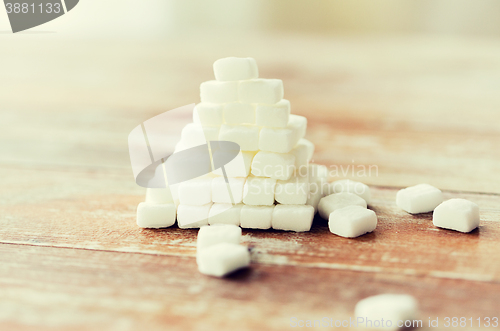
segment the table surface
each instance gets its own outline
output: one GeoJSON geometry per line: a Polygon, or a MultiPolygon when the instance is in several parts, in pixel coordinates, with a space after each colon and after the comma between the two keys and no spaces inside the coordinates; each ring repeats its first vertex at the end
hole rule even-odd
{"type": "Polygon", "coordinates": [[[445,317],[487,318],[500,317],[500,41],[427,37],[371,37],[249,36],[241,40],[233,38],[181,38],[163,41],[64,41],[51,36],[35,35],[10,40],[0,54],[1,87],[0,104],[0,330],[180,330],[197,329],[237,330],[289,329],[291,318],[343,320],[353,316],[357,300],[380,293],[409,293],[419,300],[422,320],[439,317],[442,330],[445,317]],[[352,169],[372,165],[376,172],[357,179],[371,185],[373,201],[369,207],[377,213],[379,225],[373,233],[354,239],[339,238],[328,231],[327,222],[317,217],[309,233],[243,230],[244,243],[251,249],[252,267],[221,280],[199,274],[195,260],[196,230],[167,229],[151,230],[137,228],[135,221],[136,204],[144,200],[145,191],[134,183],[128,158],[127,135],[139,123],[159,113],[198,100],[198,84],[212,78],[211,65],[215,59],[230,55],[256,57],[262,77],[284,79],[285,97],[292,102],[292,113],[308,116],[308,139],[316,144],[315,162],[346,170],[337,176],[353,178],[352,169]],[[479,229],[467,234],[434,228],[431,214],[410,215],[395,207],[396,190],[423,182],[442,188],[446,199],[460,197],[476,202],[482,210],[479,229]]]}

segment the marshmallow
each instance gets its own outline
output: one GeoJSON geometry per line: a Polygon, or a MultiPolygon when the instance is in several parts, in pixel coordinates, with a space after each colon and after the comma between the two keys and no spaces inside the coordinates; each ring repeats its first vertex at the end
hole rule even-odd
{"type": "Polygon", "coordinates": [[[178,190],[180,204],[185,205],[194,205],[198,206],[206,204],[212,202],[211,193],[212,189],[211,186],[212,178],[202,177],[197,178],[193,179],[180,183],[178,190]]]}
{"type": "Polygon", "coordinates": [[[292,175],[294,171],[295,158],[293,154],[276,153],[260,151],[254,156],[251,167],[251,172],[254,176],[269,177],[275,179],[280,179],[285,180],[289,179],[292,175]]]}
{"type": "Polygon", "coordinates": [[[253,58],[246,58],[228,57],[217,60],[213,65],[215,77],[217,81],[233,81],[253,79],[258,78],[258,68],[256,62],[253,58]]]}
{"type": "Polygon", "coordinates": [[[438,227],[448,229],[455,230],[461,232],[470,232],[479,226],[480,220],[480,214],[478,205],[470,201],[463,199],[451,199],[442,203],[435,208],[433,214],[433,224],[438,227]]]}
{"type": "Polygon", "coordinates": [[[440,190],[428,184],[421,184],[414,186],[397,191],[396,202],[397,206],[409,213],[414,214],[430,212],[434,210],[439,204],[443,202],[443,196],[440,190]]]}
{"type": "Polygon", "coordinates": [[[208,225],[208,219],[209,213],[212,203],[208,203],[208,204],[200,206],[182,205],[181,203],[177,208],[177,220],[179,228],[183,229],[190,228],[198,228],[204,225],[208,225]]]}
{"type": "Polygon", "coordinates": [[[255,106],[248,103],[235,102],[231,103],[228,103],[224,105],[223,111],[224,123],[233,125],[246,124],[255,124],[255,106]]]}
{"type": "Polygon", "coordinates": [[[222,125],[220,129],[219,138],[218,140],[225,141],[230,141],[239,144],[242,151],[257,151],[259,148],[259,132],[260,128],[256,126],[236,125],[222,125]]]}
{"type": "Polygon", "coordinates": [[[209,215],[208,222],[210,225],[219,224],[230,224],[238,226],[240,225],[240,212],[243,205],[239,204],[235,205],[223,203],[214,203],[209,211],[209,215]]]}
{"type": "Polygon", "coordinates": [[[202,102],[215,103],[221,103],[238,102],[238,82],[224,82],[213,80],[202,83],[200,86],[200,97],[202,102]]]}
{"type": "Polygon", "coordinates": [[[182,149],[186,149],[188,148],[206,144],[209,141],[214,141],[218,140],[219,132],[219,127],[203,127],[199,124],[193,123],[189,123],[182,129],[181,136],[181,142],[184,148],[182,149]]]}
{"type": "Polygon", "coordinates": [[[214,226],[203,226],[199,228],[197,239],[197,251],[201,251],[201,250],[219,243],[224,243],[239,244],[241,239],[242,231],[240,227],[234,225],[226,224],[221,224],[214,226]]]}
{"type": "Polygon", "coordinates": [[[314,215],[314,209],[312,206],[304,205],[285,205],[279,204],[275,206],[272,217],[272,228],[278,230],[283,230],[299,232],[309,231],[311,227],[314,215]]]}
{"type": "Polygon", "coordinates": [[[204,102],[205,103],[200,103],[196,105],[193,111],[193,123],[200,124],[205,127],[210,126],[220,126],[223,122],[223,106],[219,104],[208,103],[204,102]]]}
{"type": "Polygon", "coordinates": [[[168,227],[174,224],[176,219],[176,205],[172,203],[168,203],[160,204],[145,202],[141,202],[138,206],[137,211],[137,226],[144,228],[161,228],[168,227]]]}
{"type": "Polygon", "coordinates": [[[238,97],[239,101],[249,103],[275,104],[279,102],[283,97],[284,93],[283,86],[283,82],[278,79],[252,79],[250,80],[241,81],[238,88],[238,97]]]}
{"type": "Polygon", "coordinates": [[[318,211],[321,217],[325,219],[328,219],[331,213],[338,209],[353,205],[360,206],[367,209],[366,201],[355,194],[351,193],[336,193],[327,196],[321,199],[318,205],[318,211]]]}
{"type": "Polygon", "coordinates": [[[287,99],[282,99],[277,103],[273,105],[257,104],[256,109],[256,124],[259,126],[275,128],[284,128],[288,125],[290,113],[290,103],[287,99]]]}
{"type": "Polygon", "coordinates": [[[250,262],[250,255],[247,248],[240,245],[228,243],[220,243],[206,248],[200,251],[197,261],[198,263],[198,270],[204,274],[218,277],[222,277],[238,269],[249,266],[250,262]]]}
{"type": "Polygon", "coordinates": [[[237,204],[242,202],[243,196],[243,189],[246,178],[228,178],[229,185],[232,196],[232,200],[228,188],[228,184],[223,177],[217,177],[212,180],[212,201],[215,203],[233,203],[237,204]]]}
{"type": "Polygon", "coordinates": [[[164,204],[173,203],[174,201],[169,187],[167,188],[147,188],[146,191],[146,195],[145,202],[150,203],[160,204],[164,204]]]}
{"type": "Polygon", "coordinates": [[[405,321],[409,321],[413,322],[419,319],[418,307],[418,303],[415,298],[409,295],[395,294],[382,294],[363,299],[356,304],[355,311],[355,318],[360,322],[359,325],[371,328],[375,327],[390,330],[396,330],[400,329],[397,323],[404,325],[405,321]],[[383,318],[384,323],[382,326],[381,324],[383,318]],[[378,320],[379,326],[375,325],[378,320]]]}
{"type": "Polygon", "coordinates": [[[287,180],[278,180],[276,185],[275,194],[275,198],[278,203],[282,204],[299,205],[306,204],[309,193],[309,188],[308,181],[307,177],[302,177],[294,176],[287,180]]]}
{"type": "Polygon", "coordinates": [[[305,137],[307,126],[307,118],[303,116],[295,115],[290,115],[289,122],[287,126],[287,127],[292,129],[297,136],[297,141],[305,137]]]}
{"type": "Polygon", "coordinates": [[[280,153],[289,153],[299,140],[305,136],[305,128],[307,124],[305,117],[294,115],[290,115],[290,119],[287,127],[282,129],[262,128],[260,132],[259,141],[259,150],[280,153]]]}
{"type": "Polygon", "coordinates": [[[370,203],[371,195],[370,190],[368,186],[360,182],[345,179],[343,180],[339,180],[332,183],[329,186],[330,193],[352,193],[357,195],[364,199],[368,205],[370,203]]]}
{"type": "Polygon", "coordinates": [[[321,188],[317,183],[309,183],[309,191],[306,203],[306,205],[308,205],[313,206],[315,214],[318,210],[318,206],[319,202],[323,196],[321,188]]]}
{"type": "Polygon", "coordinates": [[[295,165],[296,169],[299,169],[308,165],[308,163],[311,159],[314,152],[314,144],[313,144],[309,141],[305,139],[300,139],[296,145],[291,151],[290,153],[294,155],[295,157],[295,165]]]}
{"type": "Polygon", "coordinates": [[[274,208],[274,205],[270,206],[257,206],[243,205],[240,216],[240,224],[242,228],[265,229],[271,228],[272,220],[272,216],[274,208]]]}
{"type": "Polygon", "coordinates": [[[250,205],[273,205],[275,200],[275,193],[276,180],[269,178],[253,177],[249,177],[245,183],[244,188],[244,192],[243,203],[250,205]]]}
{"type": "MultiPolygon", "coordinates": [[[[224,168],[228,177],[246,177],[249,175],[252,162],[256,152],[248,152],[240,151],[238,155],[232,160],[224,166],[224,168]]],[[[219,168],[212,173],[218,176],[222,176],[223,174],[221,169],[219,168]]]]}
{"type": "Polygon", "coordinates": [[[356,205],[352,205],[333,211],[329,216],[329,220],[328,224],[331,232],[337,235],[348,238],[354,238],[373,231],[376,227],[377,223],[377,217],[374,211],[356,205]]]}

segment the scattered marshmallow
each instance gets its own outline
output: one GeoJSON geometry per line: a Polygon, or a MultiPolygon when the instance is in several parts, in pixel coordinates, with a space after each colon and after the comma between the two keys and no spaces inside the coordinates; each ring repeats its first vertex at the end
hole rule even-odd
{"type": "Polygon", "coordinates": [[[200,124],[204,127],[208,127],[213,126],[217,127],[223,124],[223,105],[203,102],[196,105],[193,111],[193,123],[200,124]]]}
{"type": "Polygon", "coordinates": [[[314,216],[314,209],[312,206],[304,205],[285,205],[279,204],[274,207],[272,218],[272,228],[278,230],[282,230],[300,232],[309,231],[311,227],[314,216]]]}
{"type": "Polygon", "coordinates": [[[203,249],[220,243],[224,243],[239,244],[241,239],[242,231],[240,227],[234,225],[220,224],[222,225],[210,226],[203,226],[199,228],[197,239],[197,250],[199,251],[203,249]]]}
{"type": "Polygon", "coordinates": [[[439,204],[443,202],[443,195],[440,190],[428,184],[421,184],[410,187],[397,191],[396,202],[397,206],[409,213],[414,214],[430,212],[434,210],[439,204]]]}
{"type": "MultiPolygon", "coordinates": [[[[231,161],[224,166],[224,168],[228,177],[246,177],[249,175],[252,162],[256,152],[250,152],[240,151],[238,155],[231,161]]],[[[222,176],[223,174],[220,168],[212,172],[218,176],[222,176]]]]}
{"type": "Polygon", "coordinates": [[[229,224],[239,226],[240,224],[240,212],[243,205],[242,204],[232,205],[230,202],[229,204],[223,203],[214,203],[209,211],[209,215],[208,222],[210,225],[219,224],[229,224]]]}
{"type": "Polygon", "coordinates": [[[242,202],[243,198],[243,189],[246,178],[228,178],[228,183],[225,181],[224,177],[217,177],[212,180],[212,201],[215,203],[233,203],[237,204],[242,202]],[[230,194],[228,189],[228,185],[229,184],[231,195],[230,194]],[[232,194],[232,200],[231,198],[232,194]]]}
{"type": "Polygon", "coordinates": [[[255,106],[248,103],[235,102],[231,103],[224,104],[223,113],[224,123],[233,125],[248,124],[255,124],[255,106]]]}
{"type": "Polygon", "coordinates": [[[364,207],[353,205],[354,206],[349,206],[336,210],[329,215],[329,220],[328,224],[331,232],[337,235],[348,238],[354,238],[373,231],[377,225],[377,217],[374,211],[367,209],[364,207]]]}
{"type": "Polygon", "coordinates": [[[278,180],[276,185],[275,194],[275,198],[278,203],[282,204],[286,204],[299,205],[306,204],[308,198],[309,192],[308,178],[304,177],[294,176],[287,180],[278,180]]]}
{"type": "Polygon", "coordinates": [[[290,114],[290,103],[287,99],[283,99],[274,105],[258,104],[256,108],[256,124],[259,126],[275,128],[284,128],[288,125],[290,114]]]}
{"type": "Polygon", "coordinates": [[[258,68],[256,62],[253,58],[248,58],[226,57],[228,58],[223,58],[216,61],[213,66],[214,72],[215,77],[217,81],[231,81],[246,80],[258,78],[258,68]]]}
{"type": "Polygon", "coordinates": [[[272,224],[272,216],[274,208],[274,205],[270,206],[256,206],[245,205],[241,208],[240,221],[240,225],[242,228],[265,229],[270,229],[272,224]]]}
{"type": "Polygon", "coordinates": [[[200,86],[200,94],[201,102],[217,103],[221,103],[238,102],[238,82],[224,82],[213,80],[202,83],[200,86]]]}
{"type": "Polygon", "coordinates": [[[174,202],[170,188],[147,188],[146,191],[146,195],[145,202],[150,203],[160,204],[164,204],[173,203],[174,202]]]}
{"type": "Polygon", "coordinates": [[[240,245],[229,243],[220,243],[208,247],[200,251],[197,256],[198,268],[200,272],[204,274],[218,277],[222,277],[236,270],[249,266],[250,262],[250,255],[248,249],[245,247],[240,245]]]}
{"type": "Polygon", "coordinates": [[[178,190],[180,204],[187,205],[195,205],[197,206],[206,204],[212,202],[212,197],[211,193],[212,189],[211,184],[213,179],[209,177],[201,177],[199,178],[191,179],[191,180],[180,183],[178,190]]]}
{"type": "Polygon", "coordinates": [[[336,193],[327,196],[321,199],[318,205],[318,211],[321,217],[325,219],[329,219],[330,214],[336,210],[349,206],[355,205],[367,208],[366,201],[355,194],[351,193],[336,193]]]}
{"type": "Polygon", "coordinates": [[[276,180],[270,178],[252,177],[247,178],[244,187],[244,192],[243,203],[249,205],[273,205],[275,200],[275,192],[276,180]]]}
{"type": "Polygon", "coordinates": [[[440,204],[434,209],[433,218],[433,224],[438,227],[466,233],[471,231],[478,227],[480,222],[480,214],[478,205],[466,199],[450,199],[440,204]]]}
{"type": "Polygon", "coordinates": [[[222,125],[220,129],[219,138],[218,140],[225,141],[230,141],[239,144],[242,151],[257,151],[259,148],[259,132],[260,128],[256,126],[240,125],[222,125]]]}
{"type": "Polygon", "coordinates": [[[212,203],[208,203],[208,204],[200,206],[184,205],[180,204],[177,208],[177,220],[179,228],[185,229],[188,228],[198,228],[204,225],[208,225],[208,219],[209,213],[212,203]]]}
{"type": "Polygon", "coordinates": [[[381,328],[393,330],[399,330],[398,323],[409,321],[418,320],[418,303],[416,299],[410,295],[394,294],[382,294],[363,299],[356,304],[355,311],[356,320],[359,321],[358,325],[370,328],[381,328]],[[383,318],[384,324],[381,325],[383,318]]]}
{"type": "Polygon", "coordinates": [[[146,202],[142,202],[138,205],[137,212],[137,225],[142,228],[161,228],[168,227],[174,224],[176,219],[176,205],[172,203],[165,203],[161,204],[146,202]]]}
{"type": "Polygon", "coordinates": [[[295,156],[290,153],[287,154],[283,153],[274,153],[270,152],[260,151],[254,156],[251,167],[251,173],[255,176],[267,177],[275,179],[287,180],[291,177],[294,171],[295,167],[295,156]]]}
{"type": "Polygon", "coordinates": [[[360,182],[354,181],[347,179],[339,180],[334,182],[330,184],[329,191],[331,193],[352,193],[357,195],[364,199],[368,205],[370,203],[371,195],[370,190],[368,186],[360,182]]]}
{"type": "Polygon", "coordinates": [[[238,97],[239,101],[249,103],[275,104],[279,102],[283,97],[284,93],[283,86],[283,82],[278,79],[252,79],[250,80],[241,81],[238,88],[238,97]]]}

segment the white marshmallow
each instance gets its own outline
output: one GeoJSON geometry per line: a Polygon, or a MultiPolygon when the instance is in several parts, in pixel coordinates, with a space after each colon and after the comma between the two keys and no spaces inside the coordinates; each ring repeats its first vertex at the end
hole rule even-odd
{"type": "Polygon", "coordinates": [[[272,219],[272,228],[278,230],[283,230],[299,232],[309,231],[311,227],[314,216],[314,209],[312,206],[304,205],[287,205],[277,204],[274,209],[272,219]]]}
{"type": "Polygon", "coordinates": [[[224,123],[232,125],[251,124],[255,124],[255,106],[248,103],[235,102],[233,103],[228,103],[224,105],[223,111],[224,123]]]}
{"type": "Polygon", "coordinates": [[[307,199],[306,204],[312,206],[314,209],[315,214],[318,210],[318,206],[319,202],[323,196],[321,188],[317,183],[309,183],[309,191],[307,199]]]}
{"type": "Polygon", "coordinates": [[[377,223],[377,218],[376,213],[364,207],[353,205],[355,206],[349,206],[336,210],[329,215],[329,228],[331,232],[337,235],[348,238],[354,238],[373,231],[376,227],[377,223]]]}
{"type": "Polygon", "coordinates": [[[370,203],[371,195],[370,190],[368,186],[360,182],[354,181],[347,179],[339,180],[332,183],[329,186],[330,193],[352,193],[357,195],[364,199],[368,205],[370,203]]]}
{"type": "Polygon", "coordinates": [[[252,79],[240,82],[238,90],[238,97],[239,101],[249,103],[276,104],[282,99],[284,94],[283,83],[280,79],[252,79]]]}
{"type": "Polygon", "coordinates": [[[243,205],[240,216],[240,224],[242,228],[265,229],[270,229],[272,222],[272,216],[274,208],[274,205],[270,206],[257,206],[243,205]]]}
{"type": "Polygon", "coordinates": [[[252,177],[248,177],[245,183],[244,188],[243,203],[250,205],[273,205],[275,200],[275,192],[276,180],[270,178],[252,177]]]}
{"type": "Polygon", "coordinates": [[[256,124],[259,126],[275,128],[284,128],[288,125],[290,114],[290,103],[287,99],[282,99],[277,103],[273,105],[257,104],[256,109],[256,124]]]}
{"type": "Polygon", "coordinates": [[[276,153],[260,151],[254,156],[251,167],[251,173],[255,176],[265,177],[269,177],[275,179],[280,179],[285,180],[289,179],[292,175],[295,169],[294,165],[295,163],[295,156],[290,153],[286,154],[282,153],[276,153]]]}
{"type": "MultiPolygon", "coordinates": [[[[246,177],[249,175],[252,162],[256,152],[250,152],[240,151],[238,155],[232,160],[224,166],[224,168],[228,177],[246,177]]],[[[223,174],[221,169],[219,168],[212,173],[218,176],[222,176],[223,174]]]]}
{"type": "Polygon", "coordinates": [[[260,132],[259,141],[259,150],[280,153],[289,153],[299,140],[305,136],[305,128],[307,124],[307,121],[304,116],[290,115],[290,119],[287,127],[282,129],[262,128],[260,132]]]}
{"type": "Polygon", "coordinates": [[[198,206],[206,204],[212,202],[211,194],[212,188],[211,186],[212,178],[203,177],[199,177],[183,182],[179,184],[178,192],[179,196],[180,204],[185,205],[194,205],[198,206]]]}
{"type": "Polygon", "coordinates": [[[295,165],[296,169],[300,169],[302,167],[306,167],[311,159],[314,152],[314,144],[313,144],[309,141],[305,139],[300,139],[296,145],[291,151],[290,153],[294,155],[295,157],[295,165]]]}
{"type": "Polygon", "coordinates": [[[257,151],[259,148],[259,132],[260,128],[256,126],[238,125],[222,125],[220,129],[219,138],[218,140],[223,141],[230,141],[239,144],[242,151],[257,151]]]}
{"type": "Polygon", "coordinates": [[[200,97],[202,102],[215,103],[221,103],[238,102],[238,82],[224,82],[213,80],[202,83],[200,86],[200,97]]]}
{"type": "Polygon", "coordinates": [[[321,217],[325,219],[329,219],[330,214],[336,210],[349,206],[354,205],[360,206],[367,209],[366,201],[355,194],[351,193],[336,193],[327,196],[321,199],[318,205],[318,211],[321,217]]]}
{"type": "Polygon", "coordinates": [[[466,233],[471,231],[478,227],[480,222],[480,217],[479,206],[473,202],[463,199],[451,199],[442,203],[434,209],[433,216],[433,224],[438,227],[466,233]]]}
{"type": "Polygon", "coordinates": [[[217,177],[212,180],[212,201],[215,203],[233,203],[237,204],[242,202],[243,196],[243,189],[246,178],[228,178],[229,185],[232,196],[232,200],[228,188],[228,184],[223,177],[217,177]]]}
{"type": "Polygon", "coordinates": [[[419,319],[418,307],[418,303],[416,299],[410,295],[394,294],[382,294],[363,299],[356,304],[355,311],[355,317],[361,323],[357,324],[361,327],[374,328],[393,330],[401,329],[397,326],[399,321],[411,321],[419,319]],[[375,321],[379,321],[379,326],[376,327],[375,321]],[[380,325],[382,318],[384,321],[384,325],[380,325]]]}
{"type": "Polygon", "coordinates": [[[197,261],[199,271],[204,274],[218,277],[222,277],[236,270],[249,266],[250,262],[250,255],[247,248],[240,245],[228,243],[218,243],[220,244],[213,245],[204,249],[199,253],[197,261]]]}
{"type": "MultiPolygon", "coordinates": [[[[320,179],[322,179],[326,180],[328,177],[328,171],[327,167],[323,165],[313,164],[309,164],[308,166],[308,170],[309,182],[314,182],[320,179]]],[[[302,176],[302,171],[301,174],[302,176]]]]}
{"type": "Polygon", "coordinates": [[[240,244],[242,232],[241,228],[238,226],[227,224],[222,224],[214,226],[204,226],[200,227],[197,237],[197,251],[201,251],[201,250],[219,243],[223,243],[240,244]]]}
{"type": "Polygon", "coordinates": [[[205,225],[208,225],[208,219],[209,213],[212,203],[208,203],[208,204],[200,206],[184,205],[180,204],[177,208],[177,220],[179,228],[183,229],[190,228],[198,228],[205,225]]]}
{"type": "Polygon", "coordinates": [[[275,194],[275,199],[278,203],[282,204],[299,205],[306,204],[309,193],[309,188],[308,181],[307,177],[300,177],[294,176],[287,180],[278,180],[276,185],[275,194]]]}
{"type": "Polygon", "coordinates": [[[223,203],[214,203],[211,208],[209,214],[208,222],[210,225],[219,224],[229,224],[239,226],[240,224],[240,212],[243,205],[239,204],[233,206],[230,202],[229,204],[223,203]]]}
{"type": "Polygon", "coordinates": [[[298,115],[294,115],[292,114],[289,119],[289,123],[288,123],[287,127],[292,129],[297,136],[297,141],[305,137],[307,126],[307,118],[303,116],[298,115]]]}
{"type": "Polygon", "coordinates": [[[209,141],[214,141],[218,140],[219,132],[219,127],[203,127],[199,124],[193,123],[189,123],[182,129],[181,136],[181,142],[184,148],[185,149],[205,144],[209,141]]]}
{"type": "Polygon", "coordinates": [[[193,113],[193,123],[200,124],[205,127],[210,126],[215,126],[217,127],[223,124],[223,107],[221,104],[207,103],[200,103],[195,106],[193,113]]]}
{"type": "Polygon", "coordinates": [[[434,210],[439,204],[443,202],[443,196],[440,190],[428,184],[421,184],[414,186],[397,191],[396,202],[397,206],[409,213],[414,214],[430,212],[434,210]]]}
{"type": "Polygon", "coordinates": [[[145,202],[150,203],[160,204],[164,204],[173,203],[174,202],[170,188],[147,188],[145,202]]]}
{"type": "Polygon", "coordinates": [[[258,68],[256,62],[253,58],[247,58],[227,57],[215,61],[213,65],[214,73],[216,80],[221,81],[233,81],[253,79],[258,78],[258,68]]]}
{"type": "Polygon", "coordinates": [[[168,227],[174,224],[176,219],[176,205],[172,203],[165,203],[161,204],[145,202],[141,202],[138,206],[137,211],[137,225],[142,228],[161,228],[168,227]]]}

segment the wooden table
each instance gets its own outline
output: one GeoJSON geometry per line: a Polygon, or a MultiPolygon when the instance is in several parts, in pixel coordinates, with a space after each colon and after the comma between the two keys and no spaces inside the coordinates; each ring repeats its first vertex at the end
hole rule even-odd
{"type": "Polygon", "coordinates": [[[0,330],[281,330],[290,328],[291,319],[308,320],[327,318],[340,321],[353,316],[355,303],[362,298],[381,293],[408,293],[420,300],[422,321],[438,318],[443,330],[445,317],[473,318],[475,325],[459,329],[478,329],[476,318],[500,317],[500,41],[427,37],[227,36],[184,37],[158,41],[91,41],[68,39],[56,34],[19,36],[2,35],[0,106],[0,330]],[[316,144],[315,162],[349,169],[345,176],[353,178],[352,167],[375,165],[372,175],[356,179],[371,185],[373,198],[370,208],[378,214],[379,225],[373,233],[351,240],[330,234],[326,221],[316,218],[310,233],[244,230],[244,244],[251,248],[252,267],[221,280],[198,274],[195,259],[196,230],[181,230],[176,227],[159,230],[142,230],[135,225],[136,205],[144,199],[144,190],[134,183],[128,157],[127,134],[141,122],[165,110],[198,101],[198,84],[212,78],[211,65],[215,59],[231,55],[256,57],[263,77],[284,79],[286,97],[292,102],[292,112],[309,117],[308,138],[316,144]],[[482,225],[469,235],[433,227],[430,213],[412,216],[394,206],[397,189],[425,181],[443,189],[445,198],[463,197],[480,204],[482,225]]]}

